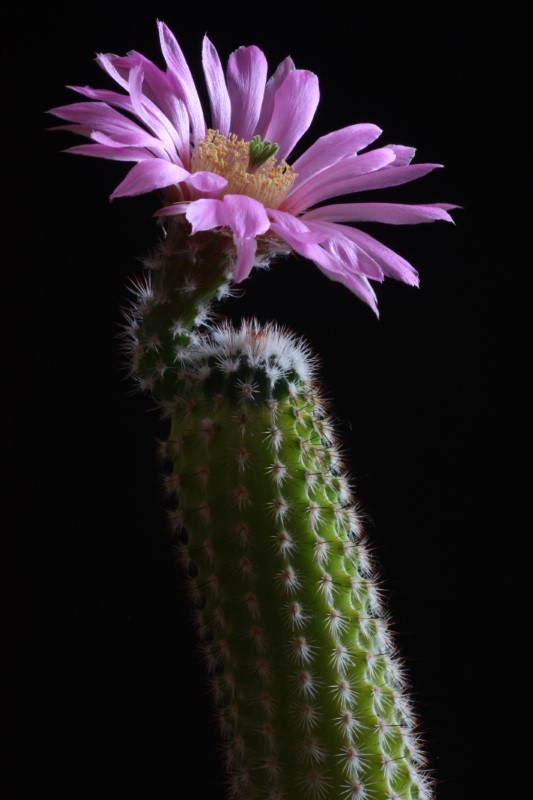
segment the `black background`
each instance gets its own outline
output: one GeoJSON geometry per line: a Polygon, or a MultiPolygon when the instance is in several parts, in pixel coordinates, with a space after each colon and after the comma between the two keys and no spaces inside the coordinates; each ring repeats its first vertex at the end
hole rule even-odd
{"type": "Polygon", "coordinates": [[[502,379],[504,318],[515,261],[499,231],[515,230],[516,158],[525,142],[520,133],[520,46],[507,30],[508,18],[469,22],[452,8],[350,10],[328,2],[317,15],[301,4],[190,6],[153,2],[148,9],[106,3],[78,9],[62,3],[32,15],[14,7],[3,26],[4,170],[14,181],[4,189],[10,215],[2,241],[5,310],[2,314],[8,410],[3,416],[8,447],[8,516],[5,554],[16,556],[4,607],[15,634],[17,661],[5,650],[16,677],[5,682],[7,699],[16,698],[14,721],[6,730],[16,752],[7,796],[130,797],[180,797],[187,777],[194,779],[194,797],[224,797],[209,706],[162,511],[154,440],[165,433],[148,399],[130,392],[116,338],[127,279],[155,240],[156,196],[107,202],[127,165],[61,155],[60,149],[76,143],[71,135],[46,133],[45,109],[76,100],[64,84],[111,85],[92,60],[95,51],[123,53],[135,48],[160,61],[155,23],[158,16],[172,26],[200,83],[200,42],[206,30],[224,58],[239,45],[255,43],[265,50],[272,68],[286,55],[320,76],[322,99],[306,143],[331,130],[356,122],[375,122],[385,130],[381,141],[418,146],[417,160],[443,162],[446,167],[419,181],[368,198],[402,202],[453,202],[465,207],[454,214],[457,225],[367,228],[413,263],[421,273],[420,291],[391,281],[378,288],[381,321],[345,289],[328,281],[312,264],[294,258],[248,280],[243,296],[227,303],[223,311],[234,319],[251,315],[283,322],[307,338],[322,359],[321,375],[340,430],[388,597],[393,624],[411,679],[440,800],[507,796],[499,776],[484,765],[513,758],[495,729],[505,730],[504,641],[494,638],[507,619],[500,581],[495,514],[503,462],[496,455],[502,435],[500,401],[509,390],[502,379]]]}

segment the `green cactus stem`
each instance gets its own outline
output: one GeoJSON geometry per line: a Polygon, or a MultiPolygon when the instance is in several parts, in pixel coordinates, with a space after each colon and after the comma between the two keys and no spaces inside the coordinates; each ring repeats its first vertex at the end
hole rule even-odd
{"type": "Polygon", "coordinates": [[[167,238],[154,274],[152,291],[140,298],[142,307],[132,316],[135,366],[142,385],[152,389],[171,425],[164,451],[172,467],[163,479],[170,500],[169,519],[177,539],[213,700],[227,772],[228,797],[237,800],[424,800],[430,796],[408,702],[403,693],[404,681],[387,628],[354,501],[315,376],[316,365],[305,344],[275,327],[245,322],[238,331],[225,324],[202,332],[192,329],[206,314],[208,301],[223,290],[231,271],[231,254],[222,236],[190,237],[182,226],[167,238]]]}

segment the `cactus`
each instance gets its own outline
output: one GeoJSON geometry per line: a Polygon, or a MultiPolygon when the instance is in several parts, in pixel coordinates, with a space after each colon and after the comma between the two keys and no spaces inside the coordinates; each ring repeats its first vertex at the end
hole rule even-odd
{"type": "Polygon", "coordinates": [[[409,704],[404,695],[403,672],[394,651],[350,487],[316,376],[317,364],[308,347],[289,332],[250,320],[237,329],[212,322],[212,301],[223,298],[257,266],[264,266],[281,254],[294,252],[314,262],[330,279],[341,282],[378,313],[371,282],[388,276],[416,285],[417,273],[407,261],[350,223],[368,221],[396,224],[451,220],[446,204],[343,203],[323,206],[317,204],[340,195],[405,183],[433,171],[435,164],[411,164],[414,148],[392,145],[361,153],[382,133],[372,124],[351,125],[320,138],[291,164],[286,159],[309,126],[318,103],[318,78],[285,58],[268,82],[266,58],[257,47],[242,47],[230,55],[226,76],[214,46],[204,38],[203,63],[213,119],[208,128],[193,78],[175,37],[163,22],[158,25],[166,73],[138,52],[124,58],[100,54],[96,60],[126,93],[74,86],[88,100],[54,109],[66,129],[91,138],[93,142],[69,149],[79,154],[136,162],[111,197],[163,190],[164,206],[156,213],[168,218],[160,247],[148,264],[147,277],[132,282],[136,298],[126,316],[124,338],[132,375],[141,390],[150,391],[170,429],[161,451],[170,468],[164,477],[171,527],[177,539],[223,747],[229,798],[239,800],[423,800],[431,796],[409,704]]]}
{"type": "Polygon", "coordinates": [[[210,298],[223,294],[232,258],[225,237],[190,236],[185,222],[172,221],[159,255],[151,260],[152,279],[138,290],[138,303],[131,309],[128,334],[133,360],[132,369],[142,387],[150,387],[171,427],[162,453],[171,466],[164,479],[170,525],[176,535],[224,751],[230,798],[275,800],[340,797],[421,799],[428,796],[409,705],[403,694],[403,674],[394,652],[352,494],[316,377],[316,363],[307,346],[285,330],[251,321],[234,330],[229,324],[196,327],[208,316],[210,298]]]}

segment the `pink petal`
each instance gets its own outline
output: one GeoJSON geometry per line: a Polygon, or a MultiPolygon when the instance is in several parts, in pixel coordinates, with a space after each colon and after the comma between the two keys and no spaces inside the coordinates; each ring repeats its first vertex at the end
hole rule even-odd
{"type": "Polygon", "coordinates": [[[260,117],[255,130],[255,133],[260,135],[264,140],[266,137],[266,131],[270,123],[274,106],[275,95],[287,76],[295,67],[292,58],[286,57],[278,66],[275,72],[269,79],[266,85],[261,111],[260,117]]]}
{"type": "Polygon", "coordinates": [[[395,156],[393,152],[385,148],[381,148],[361,155],[352,156],[324,169],[298,189],[291,191],[280,207],[284,210],[291,210],[294,214],[325,199],[353,192],[361,179],[361,175],[366,181],[368,173],[373,173],[384,168],[394,160],[395,156]]]}
{"type": "Polygon", "coordinates": [[[113,59],[118,57],[111,54],[98,53],[96,59],[97,64],[114,80],[124,89],[128,89],[127,78],[113,63],[113,59]]]}
{"type": "Polygon", "coordinates": [[[327,234],[318,235],[314,235],[306,225],[303,231],[300,226],[295,225],[291,220],[296,220],[289,214],[284,214],[277,211],[274,215],[270,212],[273,220],[271,223],[271,230],[290,245],[294,251],[307,258],[313,261],[320,266],[325,266],[331,269],[335,269],[335,264],[334,260],[329,253],[319,246],[319,242],[326,238],[327,234]]]}
{"type": "Polygon", "coordinates": [[[279,145],[279,150],[275,157],[280,161],[286,158],[309,127],[314,116],[320,98],[318,79],[316,75],[308,71],[302,70],[294,70],[289,73],[285,80],[275,94],[272,117],[266,133],[265,138],[279,145]]]}
{"type": "Polygon", "coordinates": [[[392,150],[396,153],[396,158],[392,166],[397,167],[409,165],[416,154],[416,149],[411,147],[400,145],[386,145],[387,148],[392,150]]]}
{"type": "Polygon", "coordinates": [[[235,238],[235,243],[237,252],[237,256],[234,273],[234,280],[238,283],[242,281],[248,277],[254,265],[256,251],[257,249],[257,242],[255,238],[249,238],[243,239],[235,238]]]}
{"type": "Polygon", "coordinates": [[[100,102],[79,102],[56,108],[50,110],[49,113],[68,121],[87,125],[93,130],[99,130],[112,135],[112,134],[127,130],[134,131],[143,130],[136,124],[116,110],[104,103],[100,102]]]}
{"type": "Polygon", "coordinates": [[[317,228],[313,230],[299,218],[296,217],[292,214],[272,209],[268,209],[267,213],[271,221],[271,227],[277,226],[276,232],[282,231],[283,238],[285,238],[285,234],[297,237],[302,243],[313,244],[321,242],[328,237],[326,233],[319,232],[317,228]]]}
{"type": "Polygon", "coordinates": [[[165,151],[160,140],[152,136],[148,133],[140,129],[134,132],[128,131],[123,132],[109,136],[98,131],[92,132],[92,138],[97,142],[105,145],[109,147],[129,147],[150,148],[162,157],[165,157],[165,151]]]}
{"type": "Polygon", "coordinates": [[[238,239],[244,239],[254,237],[264,233],[270,228],[270,222],[264,207],[260,202],[250,197],[243,195],[224,195],[223,202],[225,210],[226,220],[225,224],[231,228],[238,239]]]}
{"type": "Polygon", "coordinates": [[[208,197],[213,197],[219,194],[227,185],[227,180],[221,176],[211,172],[204,171],[200,171],[192,174],[187,180],[187,185],[191,186],[197,191],[208,197]]]}
{"type": "Polygon", "coordinates": [[[133,161],[137,162],[145,160],[152,157],[150,153],[143,149],[138,149],[131,147],[111,147],[100,144],[86,144],[67,148],[64,152],[81,155],[90,156],[119,161],[133,161]]]}
{"type": "Polygon", "coordinates": [[[424,176],[435,169],[443,166],[439,164],[419,164],[400,167],[394,167],[394,162],[392,162],[389,168],[380,170],[354,179],[353,186],[350,192],[357,192],[383,188],[393,186],[401,185],[417,179],[424,176]]]}
{"type": "Polygon", "coordinates": [[[182,51],[170,29],[162,22],[158,21],[161,49],[168,67],[170,80],[179,97],[185,102],[191,120],[194,142],[196,143],[204,139],[206,134],[206,126],[200,101],[196,87],[189,68],[182,51]]]}
{"type": "Polygon", "coordinates": [[[414,224],[439,220],[454,222],[445,209],[451,209],[456,207],[448,204],[412,205],[385,203],[347,203],[345,204],[334,204],[313,209],[305,213],[302,218],[306,220],[317,220],[343,222],[369,221],[374,222],[380,222],[397,225],[402,224],[414,224]]]}
{"type": "Polygon", "coordinates": [[[386,276],[391,277],[414,286],[418,286],[418,274],[411,264],[399,255],[363,231],[346,226],[333,223],[315,223],[340,232],[353,241],[373,259],[377,262],[386,276]]]}
{"type": "Polygon", "coordinates": [[[189,208],[190,202],[181,202],[179,203],[175,203],[168,206],[162,208],[155,212],[154,216],[172,216],[176,215],[185,214],[189,208]]]}
{"type": "Polygon", "coordinates": [[[133,108],[131,100],[129,96],[110,90],[106,90],[94,89],[90,87],[68,86],[68,88],[94,100],[101,101],[107,104],[113,105],[133,113],[133,108]]]}
{"type": "Polygon", "coordinates": [[[204,35],[202,56],[204,72],[210,101],[212,123],[211,127],[226,136],[230,133],[231,103],[223,70],[218,53],[208,37],[204,35]]]}
{"type": "Polygon", "coordinates": [[[380,281],[384,281],[384,274],[378,263],[370,256],[340,231],[334,231],[322,245],[335,259],[338,263],[343,271],[364,276],[370,279],[380,281]]]}
{"type": "Polygon", "coordinates": [[[366,277],[351,273],[331,271],[326,267],[316,264],[327,277],[336,282],[339,282],[348,288],[353,293],[369,306],[379,319],[379,313],[377,305],[377,297],[371,285],[366,277]]]}
{"type": "Polygon", "coordinates": [[[265,90],[267,71],[267,61],[261,50],[255,46],[241,47],[230,55],[228,62],[227,75],[227,86],[231,103],[231,131],[246,141],[250,141],[253,136],[259,119],[265,90]]]}
{"type": "Polygon", "coordinates": [[[144,75],[144,82],[142,88],[145,104],[148,100],[148,108],[163,124],[173,141],[183,164],[189,166],[189,136],[190,120],[184,102],[177,96],[170,83],[169,76],[144,56],[133,50],[129,57],[119,60],[132,68],[137,64],[141,64],[144,75]]]}
{"type": "Polygon", "coordinates": [[[142,64],[138,63],[129,71],[129,89],[134,111],[139,118],[155,135],[164,149],[168,160],[174,163],[178,160],[176,152],[182,144],[176,137],[176,131],[160,109],[151,102],[143,93],[144,74],[142,64]]]}
{"type": "Polygon", "coordinates": [[[295,189],[322,170],[346,158],[355,154],[373,142],[381,133],[381,129],[372,124],[359,124],[346,127],[328,134],[320,138],[294,162],[293,166],[297,174],[294,189],[295,189]]]}
{"type": "Polygon", "coordinates": [[[192,226],[192,233],[194,234],[200,231],[210,230],[217,227],[224,227],[226,224],[226,218],[224,205],[221,200],[213,199],[200,199],[190,203],[187,208],[186,213],[186,217],[192,226]]]}
{"type": "MultiPolygon", "coordinates": [[[[347,271],[345,266],[330,252],[321,244],[314,243],[309,233],[303,233],[298,231],[296,226],[288,219],[292,215],[276,212],[276,221],[271,224],[271,230],[287,242],[295,252],[310,260],[329,278],[346,286],[371,307],[377,315],[376,297],[366,277],[347,271]]],[[[335,235],[330,231],[317,233],[321,239],[328,235],[335,235]]],[[[316,223],[317,227],[323,223],[316,223]]],[[[316,230],[310,233],[317,234],[316,230]]]]}
{"type": "Polygon", "coordinates": [[[264,208],[258,201],[243,195],[226,195],[223,200],[209,199],[200,199],[189,204],[186,214],[187,219],[191,224],[193,233],[218,227],[228,227],[233,231],[237,254],[237,258],[234,277],[238,282],[247,277],[253,266],[256,249],[256,236],[267,231],[270,224],[264,208]]]}
{"type": "Polygon", "coordinates": [[[159,158],[153,158],[137,163],[130,171],[126,177],[112,193],[111,198],[137,195],[173,185],[185,180],[189,177],[190,173],[181,167],[159,158]]]}

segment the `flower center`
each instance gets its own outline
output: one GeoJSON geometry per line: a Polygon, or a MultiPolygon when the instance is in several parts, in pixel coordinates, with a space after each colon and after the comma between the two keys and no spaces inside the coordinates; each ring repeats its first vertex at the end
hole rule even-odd
{"type": "Polygon", "coordinates": [[[208,171],[224,177],[228,182],[222,194],[244,194],[257,200],[267,207],[277,208],[288,193],[296,177],[294,169],[284,161],[277,163],[274,156],[279,148],[277,144],[267,141],[262,142],[259,136],[254,136],[251,142],[247,142],[232,134],[227,137],[214,130],[208,130],[206,138],[201,142],[192,157],[192,172],[208,171]]]}

